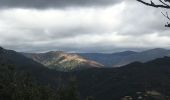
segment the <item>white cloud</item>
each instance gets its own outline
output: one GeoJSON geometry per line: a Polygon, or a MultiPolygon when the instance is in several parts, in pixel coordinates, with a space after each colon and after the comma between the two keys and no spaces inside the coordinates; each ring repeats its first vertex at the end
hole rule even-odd
{"type": "Polygon", "coordinates": [[[165,21],[164,17],[161,15],[160,10],[149,8],[136,2],[129,1],[125,1],[115,5],[106,7],[98,8],[91,7],[89,8],[80,8],[54,9],[46,9],[42,10],[17,8],[13,9],[6,9],[0,10],[0,45],[10,49],[14,49],[18,51],[35,52],[39,52],[50,50],[78,51],[87,52],[114,52],[113,50],[125,49],[134,48],[145,48],[164,47],[168,47],[170,40],[170,35],[168,34],[170,31],[164,28],[163,24],[165,21]]]}

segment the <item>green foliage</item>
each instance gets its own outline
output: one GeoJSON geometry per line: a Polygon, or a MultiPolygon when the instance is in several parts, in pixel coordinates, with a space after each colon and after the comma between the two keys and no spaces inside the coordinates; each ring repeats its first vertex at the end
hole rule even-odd
{"type": "Polygon", "coordinates": [[[0,66],[0,96],[0,100],[55,100],[55,93],[51,88],[47,87],[41,86],[35,83],[28,74],[24,74],[20,72],[17,72],[13,67],[9,66],[0,66]]]}
{"type": "Polygon", "coordinates": [[[31,80],[33,79],[28,75],[30,74],[26,74],[23,72],[16,71],[14,67],[10,67],[13,65],[5,66],[1,65],[0,68],[0,100],[79,100],[78,91],[77,92],[76,82],[73,80],[71,80],[69,85],[65,87],[60,87],[57,92],[49,86],[43,86],[38,84],[37,85],[35,81],[31,80]]]}
{"type": "Polygon", "coordinates": [[[71,79],[69,85],[66,87],[63,86],[59,88],[58,93],[58,100],[80,100],[79,97],[78,90],[77,92],[77,87],[75,79],[71,79]]]}
{"type": "Polygon", "coordinates": [[[64,63],[59,63],[59,61],[57,62],[56,60],[55,64],[53,63],[51,63],[48,67],[48,68],[57,70],[58,71],[66,71],[64,72],[70,71],[81,68],[81,66],[84,64],[77,61],[71,60],[73,61],[62,62],[64,63]]]}
{"type": "Polygon", "coordinates": [[[93,100],[95,99],[91,96],[89,96],[85,99],[88,100],[93,100]]]}

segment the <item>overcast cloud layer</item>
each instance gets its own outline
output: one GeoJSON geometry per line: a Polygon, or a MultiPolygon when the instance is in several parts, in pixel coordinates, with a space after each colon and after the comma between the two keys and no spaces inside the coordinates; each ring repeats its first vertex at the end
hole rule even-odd
{"type": "Polygon", "coordinates": [[[169,48],[170,42],[170,33],[169,29],[164,27],[166,20],[161,14],[162,9],[156,9],[145,6],[139,3],[134,0],[116,0],[64,0],[60,0],[56,1],[48,0],[46,3],[45,0],[37,0],[34,2],[31,0],[18,0],[14,1],[6,0],[0,0],[0,7],[1,5],[0,14],[0,45],[6,48],[24,52],[41,52],[55,50],[59,50],[71,52],[112,52],[126,50],[133,50],[155,48],[169,48]]]}
{"type": "Polygon", "coordinates": [[[92,7],[99,6],[103,6],[112,5],[116,3],[123,1],[121,0],[0,0],[0,7],[3,8],[19,8],[17,7],[22,8],[36,8],[40,9],[51,8],[57,8],[72,7],[77,7],[75,6],[81,7],[94,6],[92,7]]]}

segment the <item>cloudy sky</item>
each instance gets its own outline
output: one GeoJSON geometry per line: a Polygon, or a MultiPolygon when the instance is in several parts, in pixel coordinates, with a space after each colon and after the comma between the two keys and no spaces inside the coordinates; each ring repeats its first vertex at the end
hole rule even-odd
{"type": "Polygon", "coordinates": [[[170,48],[170,33],[169,28],[165,28],[164,25],[168,20],[162,16],[161,11],[165,12],[166,10],[151,8],[141,4],[135,0],[0,0],[0,46],[4,47],[4,48],[16,50],[22,52],[36,52],[55,51],[57,50],[71,52],[112,52],[128,50],[135,50],[155,48],[170,48]]]}

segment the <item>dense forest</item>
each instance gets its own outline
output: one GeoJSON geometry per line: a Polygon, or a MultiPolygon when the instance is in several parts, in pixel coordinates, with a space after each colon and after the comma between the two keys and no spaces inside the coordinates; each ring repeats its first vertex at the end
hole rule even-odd
{"type": "Polygon", "coordinates": [[[2,65],[4,64],[0,65],[0,100],[79,100],[79,94],[76,87],[76,81],[75,83],[74,79],[70,79],[70,83],[66,86],[63,85],[63,86],[58,87],[58,89],[55,89],[49,86],[45,86],[38,84],[37,83],[35,80],[33,80],[29,74],[24,72],[18,71],[11,65],[2,65]]]}

